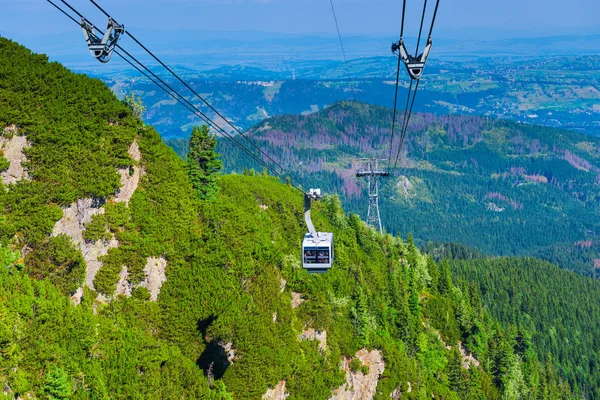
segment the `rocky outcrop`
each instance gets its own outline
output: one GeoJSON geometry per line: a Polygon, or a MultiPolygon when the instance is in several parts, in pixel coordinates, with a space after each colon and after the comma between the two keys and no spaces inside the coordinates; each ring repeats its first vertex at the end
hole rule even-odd
{"type": "Polygon", "coordinates": [[[136,163],[132,168],[119,169],[118,172],[120,176],[120,183],[121,185],[119,190],[115,196],[115,201],[129,203],[133,194],[138,187],[141,178],[144,172],[142,168],[139,164],[141,160],[141,155],[138,144],[136,139],[131,145],[128,151],[129,155],[136,163]]]}
{"type": "Polygon", "coordinates": [[[9,168],[1,173],[0,175],[4,184],[13,184],[23,179],[30,179],[26,170],[24,169],[23,164],[27,159],[24,153],[24,149],[31,146],[30,145],[25,136],[18,136],[18,128],[14,125],[12,125],[4,128],[3,133],[10,136],[10,138],[4,137],[0,137],[0,148],[3,153],[5,158],[9,161],[9,168]]]}
{"type": "MultiPolygon", "coordinates": [[[[472,366],[475,367],[479,367],[480,363],[476,358],[474,358],[472,354],[468,353],[467,349],[463,345],[461,341],[458,341],[458,348],[460,352],[461,356],[462,362],[461,364],[463,368],[468,369],[472,366]]],[[[439,340],[445,347],[448,350],[452,350],[453,347],[448,345],[443,339],[438,331],[434,331],[439,340]]]]}
{"type": "Polygon", "coordinates": [[[128,271],[126,266],[123,266],[120,273],[119,277],[119,281],[117,284],[116,295],[122,295],[130,297],[132,292],[133,286],[128,280],[128,271]]]}
{"type": "Polygon", "coordinates": [[[461,342],[459,340],[458,344],[462,359],[462,367],[469,370],[470,366],[476,367],[479,367],[480,363],[479,362],[476,358],[474,358],[472,354],[468,353],[461,342]]]}
{"type": "Polygon", "coordinates": [[[167,261],[163,258],[148,257],[144,271],[146,275],[145,279],[138,285],[134,285],[129,281],[129,277],[127,267],[123,266],[120,273],[115,294],[130,297],[132,292],[135,287],[145,287],[150,293],[150,301],[156,301],[160,292],[161,287],[166,280],[166,272],[167,261]]]}
{"type": "Polygon", "coordinates": [[[83,288],[79,287],[77,290],[71,297],[71,302],[75,305],[79,305],[83,296],[84,293],[83,288]]]}
{"type": "Polygon", "coordinates": [[[87,242],[83,243],[80,247],[84,258],[86,262],[86,278],[85,282],[88,287],[95,290],[93,283],[96,275],[102,266],[102,262],[98,259],[106,255],[111,248],[115,248],[119,246],[119,242],[114,239],[107,242],[100,240],[91,243],[87,242]]]}
{"type": "Polygon", "coordinates": [[[302,340],[317,341],[319,342],[319,350],[322,354],[327,348],[327,331],[317,331],[312,328],[306,330],[301,334],[299,335],[298,339],[302,341],[302,340]]]}
{"type": "MultiPolygon", "coordinates": [[[[87,224],[91,222],[94,215],[104,214],[105,199],[93,199],[87,198],[78,200],[70,206],[63,209],[63,216],[56,224],[53,230],[52,236],[64,234],[71,238],[73,242],[81,251],[86,263],[86,272],[85,285],[95,290],[93,283],[96,275],[102,266],[100,258],[108,253],[111,248],[119,247],[119,242],[114,239],[108,241],[100,240],[93,242],[86,242],[83,238],[83,232],[87,224]]],[[[128,203],[138,186],[144,171],[140,165],[141,155],[137,141],[133,141],[128,151],[130,158],[137,164],[131,168],[117,170],[121,177],[121,185],[114,197],[114,201],[128,203]]],[[[140,286],[148,287],[152,300],[156,300],[162,284],[166,279],[165,272],[166,260],[149,258],[145,270],[147,276],[140,286]]],[[[127,296],[131,295],[132,285],[127,281],[127,269],[123,267],[117,287],[117,294],[122,294],[127,296]]],[[[73,304],[79,304],[84,290],[78,290],[72,297],[73,304]]]]}
{"type": "MultiPolygon", "coordinates": [[[[90,199],[88,198],[79,200],[68,207],[63,209],[63,216],[55,225],[52,236],[65,235],[71,238],[73,242],[81,251],[86,263],[86,273],[85,284],[92,289],[94,289],[93,281],[102,264],[98,259],[107,254],[110,248],[118,247],[119,243],[114,239],[107,242],[100,240],[93,242],[85,242],[83,238],[83,233],[85,226],[91,222],[93,215],[104,214],[104,201],[101,199],[90,199]]],[[[78,299],[73,302],[78,302],[78,299]]]]}
{"type": "Polygon", "coordinates": [[[269,388],[266,393],[262,397],[263,400],[284,400],[289,397],[289,393],[286,393],[286,381],[282,380],[273,388],[269,388]]]}
{"type": "Polygon", "coordinates": [[[221,341],[217,343],[219,344],[218,345],[222,350],[226,357],[228,363],[231,364],[235,361],[236,350],[235,349],[232,342],[225,342],[221,341]]]}
{"type": "Polygon", "coordinates": [[[380,377],[384,370],[385,365],[381,353],[377,350],[369,351],[365,349],[361,349],[356,353],[356,357],[367,367],[369,371],[366,375],[359,371],[355,372],[350,369],[350,363],[351,359],[344,358],[342,362],[342,367],[346,373],[346,383],[333,392],[329,400],[369,400],[373,399],[376,393],[377,385],[380,377]]]}
{"type": "Polygon", "coordinates": [[[79,244],[83,243],[83,232],[86,225],[90,223],[94,215],[104,214],[104,199],[93,199],[88,198],[84,199],[80,199],[67,208],[63,208],[63,216],[55,225],[53,232],[53,237],[62,234],[69,236],[75,244],[79,244]]]}
{"type": "Polygon", "coordinates": [[[300,306],[305,300],[302,297],[300,293],[292,292],[292,298],[291,302],[292,308],[296,308],[300,306]]]}
{"type": "Polygon", "coordinates": [[[160,292],[162,285],[166,280],[166,271],[167,261],[163,258],[148,257],[144,271],[147,277],[139,285],[148,289],[151,296],[151,301],[156,301],[160,292]]]}

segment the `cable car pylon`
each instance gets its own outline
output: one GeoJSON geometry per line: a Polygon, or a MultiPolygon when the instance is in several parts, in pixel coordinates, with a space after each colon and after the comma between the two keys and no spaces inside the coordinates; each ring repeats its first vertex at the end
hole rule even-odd
{"type": "Polygon", "coordinates": [[[356,174],[356,178],[367,178],[369,194],[368,199],[368,205],[367,224],[373,227],[383,234],[382,226],[378,201],[379,179],[381,177],[389,177],[390,173],[379,166],[387,161],[384,159],[368,158],[366,159],[360,159],[360,167],[356,174]]]}

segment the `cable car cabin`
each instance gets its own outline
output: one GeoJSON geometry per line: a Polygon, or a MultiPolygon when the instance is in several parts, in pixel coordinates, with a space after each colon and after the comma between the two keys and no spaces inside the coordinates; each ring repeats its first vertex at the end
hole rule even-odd
{"type": "Polygon", "coordinates": [[[333,233],[317,233],[316,236],[308,232],[303,239],[303,268],[309,272],[314,274],[327,272],[332,266],[334,258],[334,246],[333,233]]]}

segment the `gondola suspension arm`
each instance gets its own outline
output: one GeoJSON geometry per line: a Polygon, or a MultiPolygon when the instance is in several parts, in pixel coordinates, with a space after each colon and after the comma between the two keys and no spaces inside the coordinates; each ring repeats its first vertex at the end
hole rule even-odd
{"type": "Polygon", "coordinates": [[[95,27],[82,17],[81,25],[86,43],[91,54],[102,63],[107,63],[110,59],[119,39],[125,32],[124,26],[117,23],[111,18],[109,16],[107,28],[102,39],[98,38],[94,33],[95,27]]]}
{"type": "Polygon", "coordinates": [[[310,189],[310,192],[305,193],[304,198],[304,211],[305,209],[304,215],[306,224],[309,232],[313,237],[317,237],[318,233],[315,229],[311,217],[311,204],[312,200],[318,200],[322,198],[320,189],[310,189]]]}

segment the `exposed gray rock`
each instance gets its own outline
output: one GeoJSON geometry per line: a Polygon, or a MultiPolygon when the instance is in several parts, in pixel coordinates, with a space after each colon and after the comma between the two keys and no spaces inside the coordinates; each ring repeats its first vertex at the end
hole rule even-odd
{"type": "Polygon", "coordinates": [[[142,154],[141,154],[138,143],[136,138],[130,146],[128,150],[129,155],[134,161],[139,162],[141,161],[142,154]]]}
{"type": "Polygon", "coordinates": [[[384,370],[385,365],[381,353],[377,350],[369,351],[365,349],[361,349],[356,353],[356,357],[365,365],[369,368],[369,373],[366,375],[361,372],[353,372],[349,367],[351,359],[343,358],[342,367],[346,373],[346,383],[334,391],[329,400],[369,400],[373,399],[376,393],[377,385],[380,377],[384,370]]]}
{"type": "Polygon", "coordinates": [[[231,364],[234,362],[235,358],[236,351],[234,347],[232,342],[225,342],[219,341],[218,344],[226,355],[227,357],[227,361],[231,364]]]}
{"type": "Polygon", "coordinates": [[[121,271],[120,273],[120,277],[119,281],[117,285],[116,292],[117,295],[123,295],[129,297],[131,296],[131,293],[133,288],[132,284],[128,281],[128,271],[126,266],[123,266],[121,271]]]}
{"type": "MultiPolygon", "coordinates": [[[[64,234],[71,238],[73,242],[81,251],[86,263],[86,272],[85,285],[94,290],[93,280],[103,264],[98,259],[107,254],[110,249],[118,247],[120,243],[114,239],[107,241],[99,240],[95,242],[85,242],[83,238],[83,232],[88,224],[92,221],[92,216],[104,213],[105,199],[92,199],[88,198],[79,200],[63,210],[63,216],[56,224],[53,230],[52,236],[64,234]]],[[[114,198],[116,202],[129,202],[139,183],[144,171],[139,165],[134,165],[131,175],[129,169],[117,170],[121,177],[121,186],[114,198]]],[[[148,278],[141,285],[147,287],[151,293],[152,300],[156,300],[162,284],[166,279],[164,272],[166,261],[159,259],[149,259],[145,270],[148,278]]],[[[117,287],[117,294],[131,295],[132,286],[127,280],[127,271],[125,267],[121,272],[120,280],[117,287]]],[[[141,154],[137,141],[133,141],[128,151],[130,157],[138,164],[141,160],[141,154]]],[[[76,304],[80,303],[83,291],[80,287],[72,301],[76,304]]],[[[99,295],[98,299],[102,300],[103,296],[99,295]]]]}
{"type": "Polygon", "coordinates": [[[462,358],[462,367],[466,369],[470,369],[470,366],[479,367],[480,364],[478,360],[471,354],[469,354],[463,345],[459,340],[458,344],[459,348],[462,358]]]}
{"type": "Polygon", "coordinates": [[[148,289],[150,293],[151,297],[151,301],[156,301],[160,292],[162,285],[166,280],[166,276],[165,269],[166,271],[167,261],[163,258],[148,257],[146,267],[145,265],[144,272],[146,273],[146,277],[143,282],[139,285],[148,289]]]}
{"type": "Polygon", "coordinates": [[[4,383],[4,387],[3,394],[8,397],[9,394],[13,394],[14,392],[8,384],[9,383],[4,383]]]}
{"type": "Polygon", "coordinates": [[[327,348],[327,331],[317,331],[312,328],[306,330],[301,334],[299,335],[298,339],[302,341],[302,340],[319,341],[319,350],[322,354],[327,348]]]}
{"type": "Polygon", "coordinates": [[[110,249],[118,247],[120,243],[114,239],[107,242],[101,240],[91,243],[86,242],[81,245],[80,246],[83,256],[86,262],[86,277],[85,284],[90,288],[95,290],[93,283],[96,275],[102,266],[102,264],[99,258],[107,254],[110,249]]]}
{"type": "MultiPolygon", "coordinates": [[[[144,171],[139,165],[134,165],[131,172],[129,168],[117,170],[120,176],[120,183],[121,185],[119,190],[115,196],[115,201],[129,203],[133,194],[139,185],[140,179],[143,175],[144,171]]],[[[131,158],[139,164],[141,159],[141,155],[138,144],[136,139],[131,145],[128,152],[131,158]]]]}
{"type": "Polygon", "coordinates": [[[300,306],[305,300],[303,299],[302,298],[300,293],[292,292],[292,298],[291,302],[292,304],[292,308],[296,308],[300,306]]]}
{"type": "Polygon", "coordinates": [[[83,296],[84,293],[83,288],[79,287],[77,290],[71,297],[71,302],[75,305],[79,305],[83,296]]]}
{"type": "Polygon", "coordinates": [[[10,165],[8,169],[0,174],[4,184],[13,184],[23,179],[29,180],[30,178],[26,170],[24,169],[23,164],[27,159],[24,153],[24,149],[31,146],[30,145],[25,136],[18,136],[18,130],[15,124],[4,128],[4,134],[11,134],[12,138],[0,137],[0,148],[3,152],[5,158],[9,161],[10,165]]]}
{"type": "Polygon", "coordinates": [[[57,236],[63,234],[71,238],[73,242],[81,251],[86,263],[86,276],[85,283],[89,288],[94,289],[93,281],[97,273],[102,265],[99,258],[107,254],[110,248],[118,247],[119,242],[113,239],[107,242],[100,240],[91,243],[83,241],[83,233],[85,226],[91,222],[93,216],[104,213],[104,199],[91,199],[87,198],[78,200],[69,207],[63,209],[63,216],[55,225],[52,235],[57,236]]]}
{"type": "Polygon", "coordinates": [[[284,400],[289,397],[289,393],[286,393],[286,381],[282,380],[273,388],[269,388],[266,393],[262,397],[263,400],[284,400]]]}
{"type": "Polygon", "coordinates": [[[104,210],[103,206],[105,202],[101,199],[95,199],[87,198],[85,199],[80,199],[67,208],[63,208],[63,216],[55,225],[52,235],[57,236],[63,234],[69,236],[77,246],[83,243],[83,231],[86,225],[90,223],[94,215],[103,214],[104,210]]]}
{"type": "Polygon", "coordinates": [[[281,278],[280,283],[280,293],[283,293],[285,289],[287,282],[285,279],[281,278]]]}

